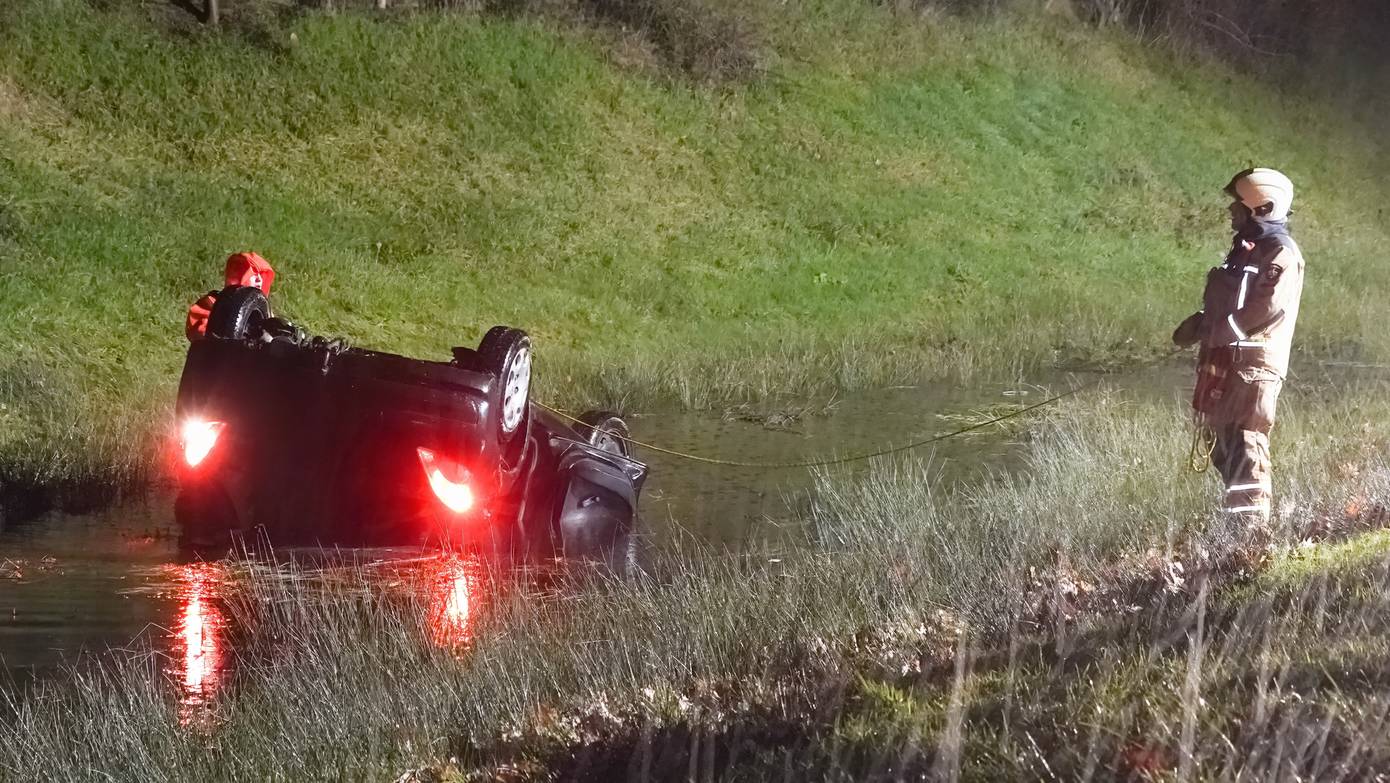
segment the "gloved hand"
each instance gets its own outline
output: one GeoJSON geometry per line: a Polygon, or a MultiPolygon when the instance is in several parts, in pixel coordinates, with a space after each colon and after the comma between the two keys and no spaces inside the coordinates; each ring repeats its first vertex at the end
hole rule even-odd
{"type": "Polygon", "coordinates": [[[1203,323],[1204,313],[1199,311],[1186,318],[1175,330],[1172,335],[1172,342],[1179,347],[1185,348],[1195,344],[1201,339],[1201,332],[1203,323]]]}
{"type": "Polygon", "coordinates": [[[186,337],[191,342],[202,339],[205,335],[208,322],[212,310],[216,302],[217,292],[209,292],[189,307],[186,319],[186,337]]]}

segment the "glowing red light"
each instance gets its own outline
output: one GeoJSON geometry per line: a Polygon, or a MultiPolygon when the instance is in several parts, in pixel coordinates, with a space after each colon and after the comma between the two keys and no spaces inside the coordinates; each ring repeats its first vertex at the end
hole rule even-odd
{"type": "Polygon", "coordinates": [[[215,446],[220,435],[226,425],[222,422],[207,421],[199,419],[191,419],[184,422],[181,429],[181,442],[187,464],[191,467],[196,467],[202,463],[215,446]]]}
{"type": "Polygon", "coordinates": [[[424,448],[418,448],[417,452],[431,488],[438,499],[451,511],[457,514],[465,512],[474,506],[474,494],[467,481],[467,471],[456,465],[451,465],[461,481],[452,481],[444,475],[445,462],[432,451],[424,448]]]}
{"type": "Polygon", "coordinates": [[[469,577],[465,574],[459,574],[452,579],[449,588],[445,608],[445,616],[450,623],[457,626],[466,626],[470,616],[469,577]]]}
{"type": "Polygon", "coordinates": [[[180,719],[186,724],[197,720],[220,684],[223,662],[220,636],[224,622],[221,610],[214,601],[218,587],[214,567],[207,564],[193,564],[180,567],[177,573],[180,584],[179,597],[182,604],[176,637],[181,659],[177,674],[181,675],[183,697],[181,701],[180,719]]]}
{"type": "Polygon", "coordinates": [[[453,647],[470,643],[472,636],[472,624],[475,619],[475,601],[478,597],[480,582],[476,563],[452,558],[441,562],[439,571],[435,577],[434,592],[430,617],[430,624],[435,643],[445,647],[453,647]]]}
{"type": "Polygon", "coordinates": [[[203,694],[205,683],[215,674],[217,653],[216,637],[209,630],[201,584],[195,584],[190,591],[183,613],[181,633],[184,650],[184,686],[192,694],[203,694]]]}

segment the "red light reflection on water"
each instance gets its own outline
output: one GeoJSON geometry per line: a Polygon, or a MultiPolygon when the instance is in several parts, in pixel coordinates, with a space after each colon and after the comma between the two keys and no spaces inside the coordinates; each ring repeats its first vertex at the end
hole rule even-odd
{"type": "Polygon", "coordinates": [[[174,638],[174,674],[181,683],[180,720],[185,723],[195,720],[200,712],[208,706],[222,683],[224,656],[221,637],[225,624],[223,612],[216,602],[219,585],[215,566],[208,564],[191,564],[177,568],[176,576],[176,595],[179,605],[179,620],[174,638]]]}
{"type": "Polygon", "coordinates": [[[438,560],[438,570],[429,580],[429,628],[434,642],[442,646],[451,647],[465,645],[472,641],[472,630],[476,617],[477,602],[481,595],[481,576],[478,562],[452,557],[438,560]]]}
{"type": "MultiPolygon", "coordinates": [[[[180,688],[179,719],[185,725],[201,725],[210,721],[214,700],[228,680],[232,655],[227,637],[228,619],[222,604],[225,588],[224,573],[216,564],[200,563],[171,568],[177,617],[171,637],[171,661],[168,671],[180,688]]],[[[455,649],[472,643],[480,606],[484,595],[484,569],[476,559],[447,556],[416,561],[388,573],[399,580],[390,586],[408,585],[422,595],[430,641],[442,647],[455,649]]]]}

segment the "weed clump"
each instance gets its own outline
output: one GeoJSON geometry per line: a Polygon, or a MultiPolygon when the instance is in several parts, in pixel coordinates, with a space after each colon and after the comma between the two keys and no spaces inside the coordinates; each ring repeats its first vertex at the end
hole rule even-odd
{"type": "Polygon", "coordinates": [[[658,52],[662,61],[699,81],[707,83],[742,83],[755,80],[764,70],[764,55],[751,15],[740,14],[738,3],[720,3],[715,0],[575,0],[576,6],[584,12],[609,23],[640,32],[658,52]]]}
{"type": "Polygon", "coordinates": [[[1012,0],[873,0],[874,3],[897,13],[942,13],[965,16],[980,16],[998,13],[1006,9],[1012,4],[1012,0]]]}
{"type": "Polygon", "coordinates": [[[754,81],[764,72],[767,53],[757,23],[759,8],[724,0],[480,0],[471,4],[481,12],[514,15],[528,14],[607,29],[616,35],[615,46],[633,45],[648,52],[651,58],[671,72],[704,84],[736,84],[754,81]]]}

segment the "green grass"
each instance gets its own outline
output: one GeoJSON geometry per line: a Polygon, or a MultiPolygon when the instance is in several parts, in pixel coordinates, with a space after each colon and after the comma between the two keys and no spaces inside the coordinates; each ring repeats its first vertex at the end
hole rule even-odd
{"type": "MultiPolygon", "coordinates": [[[[586,574],[473,575],[471,645],[438,644],[431,593],[375,567],[308,568],[239,560],[191,567],[217,583],[224,654],[239,654],[239,675],[204,706],[181,704],[177,663],[135,649],[42,685],[0,717],[0,774],[17,779],[99,780],[107,773],[140,780],[380,780],[425,767],[449,779],[611,779],[648,764],[652,779],[795,779],[862,780],[961,770],[969,779],[1078,778],[1119,779],[1140,754],[1171,778],[1187,752],[1200,780],[1281,770],[1316,776],[1342,762],[1352,776],[1390,761],[1384,740],[1387,550],[1380,534],[1319,550],[1347,566],[1290,570],[1309,550],[1285,549],[1252,578],[1214,570],[1202,588],[1193,551],[1214,536],[1215,479],[1175,474],[1186,448],[1171,407],[1100,394],[1066,405],[1028,430],[1026,470],[965,486],[942,486],[923,463],[884,464],[877,479],[825,476],[805,517],[808,545],[777,556],[720,556],[698,549],[664,553],[645,575],[627,581],[586,574]],[[1184,584],[1153,582],[1175,559],[1186,563],[1184,584]]],[[[1383,387],[1326,399],[1294,394],[1276,440],[1279,541],[1296,547],[1307,530],[1355,530],[1366,520],[1347,517],[1348,497],[1370,509],[1390,506],[1389,425],[1383,387]]]]}
{"type": "Polygon", "coordinates": [[[971,19],[903,14],[854,0],[710,7],[745,16],[762,77],[709,85],[627,61],[621,35],[533,14],[290,14],[219,34],[170,24],[160,3],[18,0],[0,11],[0,397],[0,482],[43,487],[141,480],[155,471],[183,349],[180,322],[185,304],[214,284],[229,251],[255,248],[277,265],[276,307],[314,329],[378,348],[440,358],[497,322],[523,326],[538,339],[542,395],[567,404],[715,406],[795,391],[826,391],[1046,365],[1124,362],[1159,351],[1174,323],[1194,306],[1205,267],[1225,248],[1220,184],[1252,160],[1282,166],[1300,185],[1298,229],[1311,263],[1299,342],[1313,354],[1390,358],[1390,339],[1378,320],[1390,270],[1382,261],[1385,159],[1360,127],[1313,99],[1248,88],[1215,64],[1183,61],[1124,37],[1024,15],[971,19]]]}

